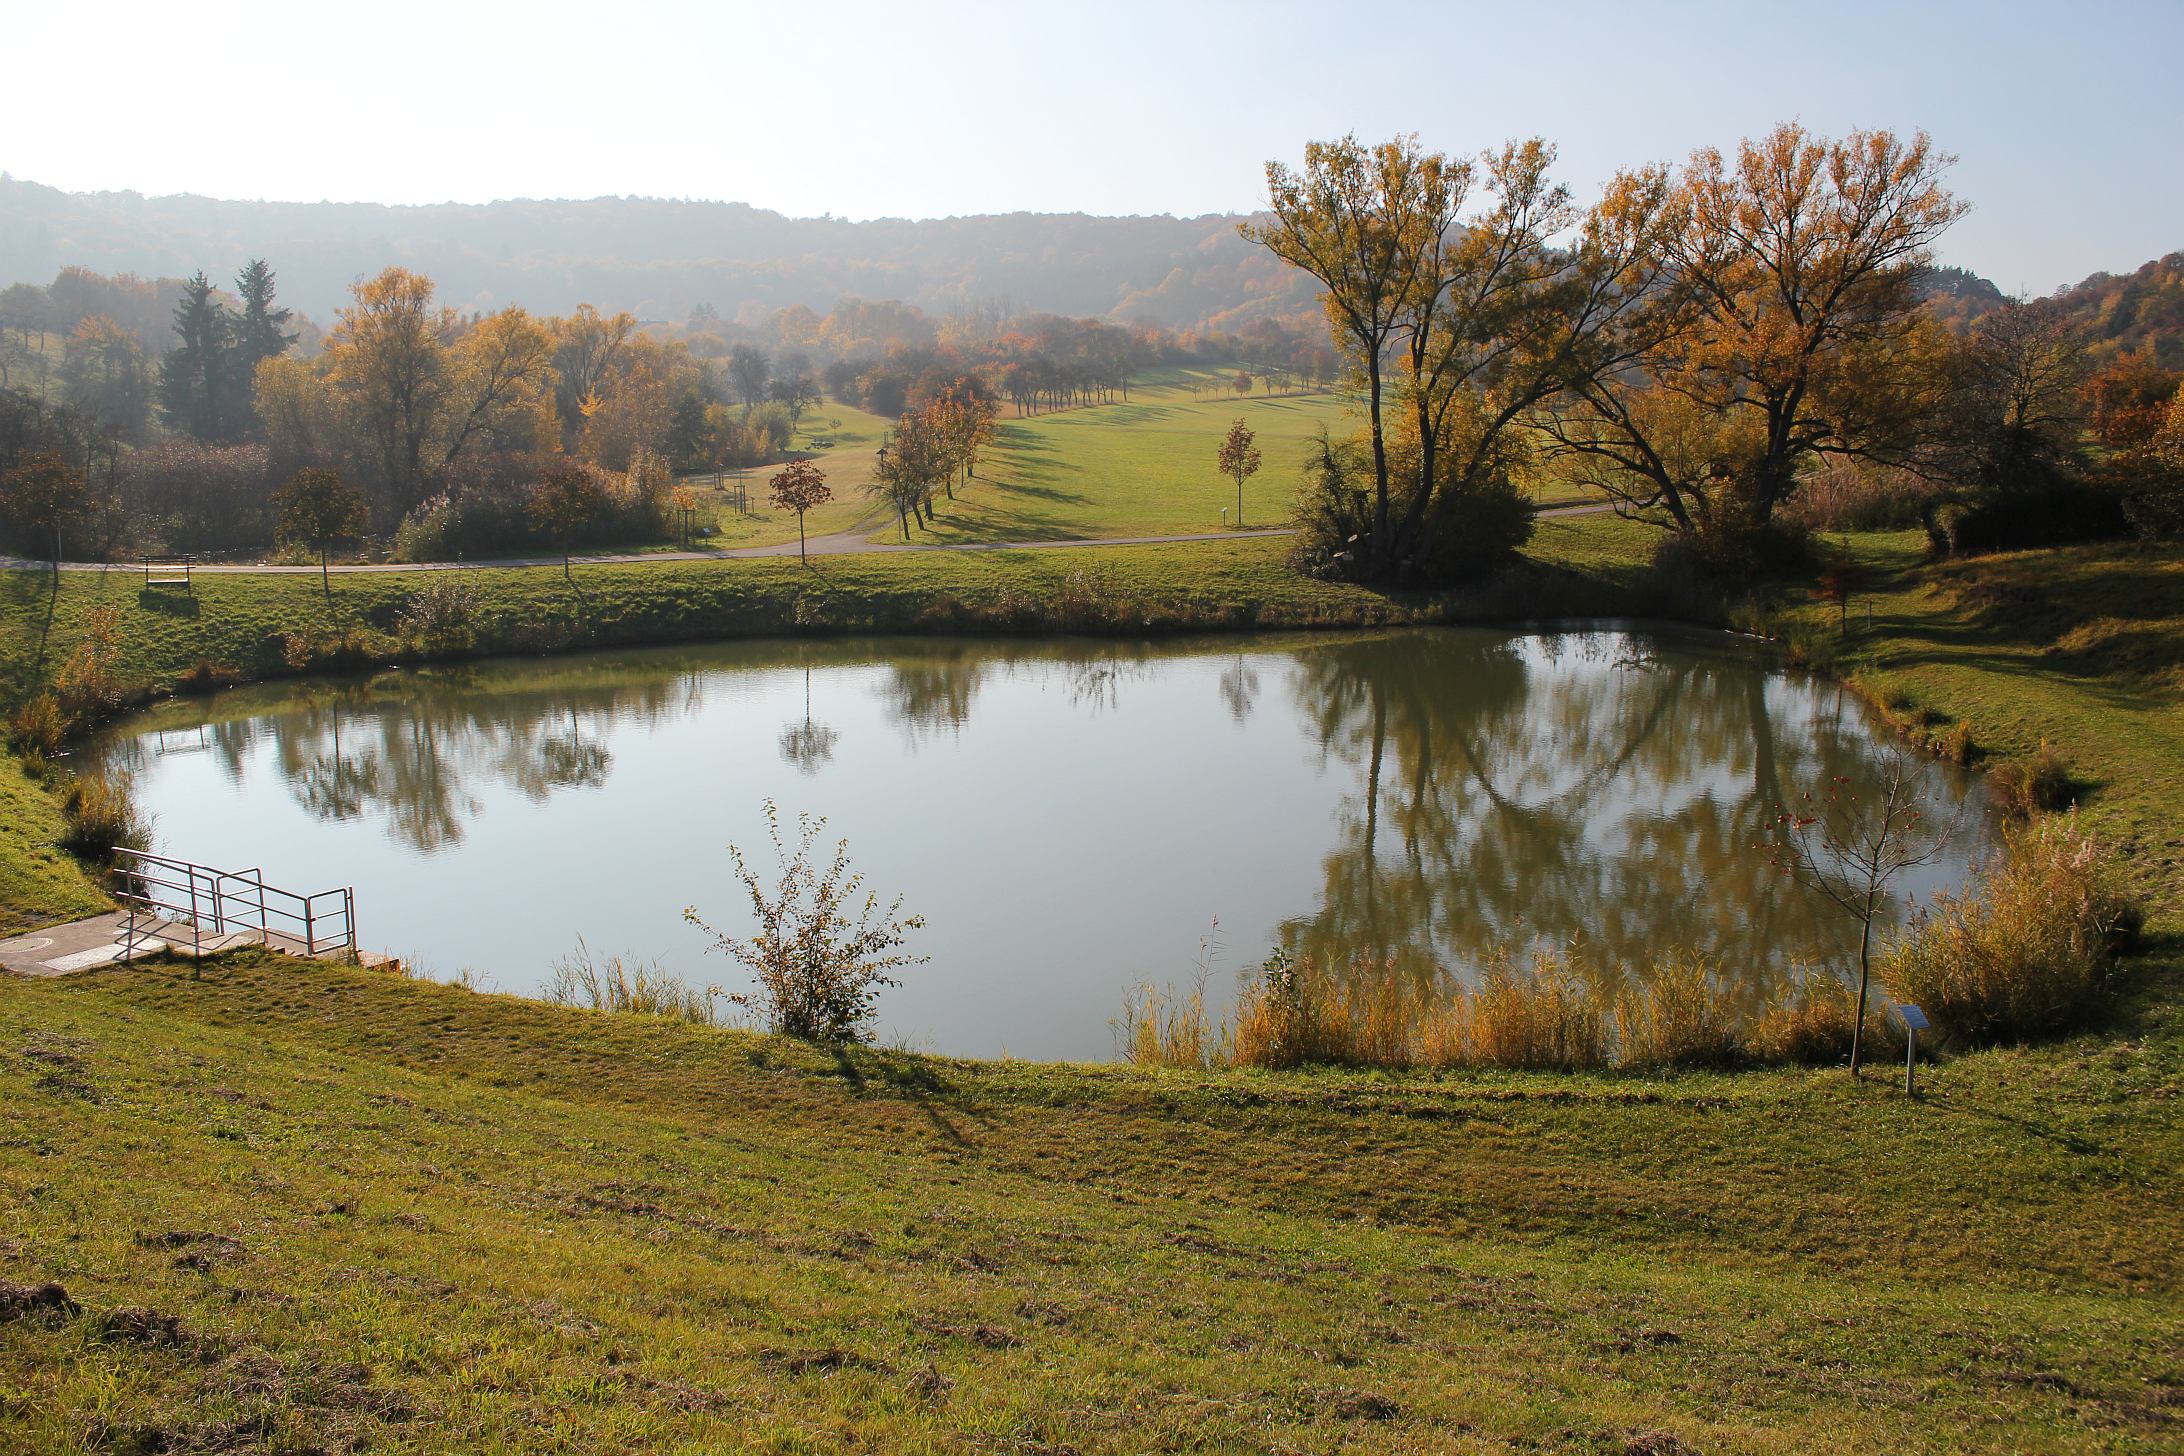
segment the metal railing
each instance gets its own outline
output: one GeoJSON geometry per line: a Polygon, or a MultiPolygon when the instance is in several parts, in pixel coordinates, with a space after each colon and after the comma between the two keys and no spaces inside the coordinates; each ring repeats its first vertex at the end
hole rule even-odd
{"type": "Polygon", "coordinates": [[[122,945],[125,959],[154,943],[178,943],[175,926],[188,930],[192,955],[202,957],[208,937],[216,942],[234,934],[255,931],[262,944],[313,957],[336,953],[357,954],[354,888],[346,887],[307,895],[266,884],[260,868],[232,871],[144,851],[118,849],[117,897],[129,909],[122,945]]]}

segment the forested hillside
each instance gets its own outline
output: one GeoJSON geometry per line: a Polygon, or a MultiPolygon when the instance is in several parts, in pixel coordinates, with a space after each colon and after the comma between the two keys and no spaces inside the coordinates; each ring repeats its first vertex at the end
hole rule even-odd
{"type": "Polygon", "coordinates": [[[231,273],[250,257],[278,257],[287,298],[300,312],[323,320],[346,301],[351,284],[392,264],[433,276],[446,303],[465,310],[491,310],[515,301],[538,312],[565,312],[584,302],[651,320],[680,320],[702,305],[733,321],[803,304],[824,314],[843,296],[903,300],[937,315],[978,305],[1187,328],[1235,328],[1259,318],[1301,318],[1315,312],[1309,282],[1236,234],[1237,219],[1019,214],[925,220],[794,219],[742,204],[631,198],[404,207],[333,203],[268,203],[126,193],[73,194],[21,180],[0,179],[0,282],[46,282],[68,265],[149,278],[231,273]]]}

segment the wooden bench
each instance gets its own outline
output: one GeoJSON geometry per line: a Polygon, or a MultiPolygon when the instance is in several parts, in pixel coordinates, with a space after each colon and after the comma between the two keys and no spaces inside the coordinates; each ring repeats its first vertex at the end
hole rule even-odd
{"type": "Polygon", "coordinates": [[[165,563],[156,565],[147,560],[143,563],[145,589],[177,587],[194,595],[194,590],[191,578],[191,564],[189,558],[185,557],[178,563],[165,563]]]}

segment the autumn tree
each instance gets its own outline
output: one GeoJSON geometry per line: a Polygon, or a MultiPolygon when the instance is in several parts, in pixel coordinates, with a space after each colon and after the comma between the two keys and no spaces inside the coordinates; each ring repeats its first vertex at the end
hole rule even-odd
{"type": "Polygon", "coordinates": [[[826,504],[832,499],[832,493],[819,466],[809,460],[796,460],[769,479],[769,499],[776,509],[794,511],[798,519],[800,560],[806,558],[805,533],[805,515],[807,511],[826,504]]]}
{"type": "Polygon", "coordinates": [[[137,337],[105,315],[91,315],[79,321],[69,338],[62,368],[62,381],[70,404],[91,423],[107,443],[110,454],[117,445],[140,443],[148,423],[152,390],[150,370],[137,337]]]}
{"type": "Polygon", "coordinates": [[[580,305],[571,316],[557,321],[552,365],[556,379],[556,397],[566,445],[573,446],[583,430],[585,401],[601,396],[610,374],[636,331],[636,318],[625,312],[606,317],[590,304],[580,305]]]}
{"type": "Polygon", "coordinates": [[[1578,219],[1565,190],[1549,178],[1554,148],[1534,138],[1464,161],[1425,151],[1411,137],[1365,149],[1354,140],[1308,148],[1304,175],[1268,167],[1275,222],[1246,228],[1249,235],[1320,279],[1337,341],[1365,380],[1368,473],[1361,489],[1349,481],[1349,450],[1323,449],[1305,514],[1306,538],[1328,569],[1391,579],[1453,576],[1497,562],[1523,543],[1531,514],[1513,479],[1523,456],[1519,426],[1578,369],[1610,369],[1620,347],[1609,345],[1644,292],[1642,255],[1658,239],[1658,201],[1627,194],[1622,210],[1593,219],[1572,249],[1556,248],[1555,237],[1578,219]]]}
{"type": "Polygon", "coordinates": [[[1236,523],[1240,528],[1244,523],[1243,493],[1245,481],[1259,470],[1263,458],[1255,442],[1255,435],[1242,417],[1235,419],[1219,447],[1218,464],[1223,474],[1234,481],[1237,493],[1236,523]]]}
{"type": "Polygon", "coordinates": [[[2163,367],[2147,352],[2118,357],[2089,381],[2086,388],[2095,434],[2112,450],[2130,450],[2144,447],[2161,428],[2170,400],[2178,393],[2184,374],[2163,367]]]}
{"type": "Polygon", "coordinates": [[[900,416],[888,444],[881,448],[871,491],[898,512],[905,542],[910,539],[909,524],[914,516],[922,522],[930,519],[932,495],[944,475],[946,455],[936,430],[923,414],[911,411],[900,416]]]}
{"type": "MultiPolygon", "coordinates": [[[[1628,324],[1640,347],[1622,367],[1579,371],[1550,422],[1557,451],[1628,511],[1688,533],[1732,522],[1763,529],[1796,489],[1801,470],[1823,454],[1897,462],[1915,451],[1938,384],[1936,328],[1923,314],[1918,283],[1934,241],[1965,210],[1941,182],[1952,160],[1920,132],[1906,141],[1887,131],[1857,132],[1833,141],[1788,122],[1729,158],[1711,147],[1694,153],[1664,196],[1657,273],[1628,324]]],[[[1654,194],[1666,174],[1643,168],[1612,183],[1610,198],[1654,194]]]]}
{"type": "Polygon", "coordinates": [[[321,467],[307,467],[296,472],[271,498],[277,517],[276,537],[285,544],[304,544],[321,557],[323,590],[330,597],[330,550],[335,540],[361,533],[368,525],[369,513],[365,498],[335,470],[321,467]]]}
{"type": "Polygon", "coordinates": [[[442,465],[454,462],[474,441],[495,449],[533,449],[557,443],[550,431],[541,438],[540,419],[550,418],[555,379],[552,367],[553,341],[550,331],[520,307],[511,307],[482,319],[459,336],[449,358],[451,415],[443,431],[442,465]]]}
{"type": "Polygon", "coordinates": [[[428,278],[401,268],[392,268],[354,286],[352,306],[339,311],[337,327],[327,341],[328,377],[343,401],[360,453],[397,516],[430,493],[437,459],[433,443],[450,396],[453,376],[446,341],[458,324],[451,312],[433,307],[434,287],[428,278]]]}
{"type": "Polygon", "coordinates": [[[1372,470],[1372,546],[1384,551],[1393,526],[1385,422],[1385,360],[1403,329],[1422,263],[1412,242],[1422,222],[1446,211],[1446,194],[1437,163],[1429,164],[1412,138],[1366,147],[1349,135],[1336,143],[1308,143],[1301,172],[1277,161],[1266,164],[1270,221],[1242,225],[1242,234],[1318,280],[1323,288],[1322,302],[1337,339],[1364,375],[1372,470]]]}
{"type": "Polygon", "coordinates": [[[63,551],[63,529],[68,522],[87,514],[92,503],[87,477],[57,452],[43,451],[29,455],[0,476],[0,514],[29,536],[51,532],[53,543],[52,559],[56,588],[63,551]]]}

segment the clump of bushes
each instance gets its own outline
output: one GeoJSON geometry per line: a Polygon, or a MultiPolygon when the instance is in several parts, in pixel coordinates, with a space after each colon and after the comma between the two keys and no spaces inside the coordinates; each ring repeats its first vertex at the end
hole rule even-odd
{"type": "Polygon", "coordinates": [[[43,692],[27,700],[8,717],[9,742],[20,755],[33,760],[52,758],[61,751],[70,733],[71,723],[58,698],[52,692],[43,692]]]}
{"type": "Polygon", "coordinates": [[[128,780],[85,775],[71,780],[61,799],[64,826],[58,846],[85,862],[103,866],[113,864],[118,849],[149,850],[152,822],[136,807],[128,780]]]}
{"type": "Polygon", "coordinates": [[[240,683],[242,675],[240,670],[231,665],[219,663],[204,657],[200,657],[175,679],[175,692],[184,695],[198,695],[208,693],[240,683]]]}
{"type": "Polygon", "coordinates": [[[1790,524],[1808,531],[1835,533],[1913,528],[1920,524],[1923,510],[1938,494],[1937,488],[1906,471],[1847,460],[1834,460],[1801,479],[1793,496],[1782,506],[1781,515],[1790,524]]]}
{"type": "Polygon", "coordinates": [[[643,451],[627,471],[613,472],[562,457],[505,454],[481,460],[445,491],[420,503],[398,526],[394,538],[394,558],[410,562],[480,559],[590,546],[666,540],[669,535],[672,476],[658,457],[643,451]],[[537,508],[538,493],[549,478],[559,496],[550,519],[537,508]]]}
{"type": "Polygon", "coordinates": [[[1942,553],[1963,556],[2117,538],[2130,533],[2123,494],[2101,482],[2074,474],[2032,474],[1974,493],[1970,499],[1941,507],[1929,516],[1928,533],[1935,547],[1942,553]]]}
{"type": "Polygon", "coordinates": [[[2072,804],[2075,785],[2063,757],[2048,740],[2042,738],[2036,752],[2028,757],[2005,759],[1988,772],[1988,784],[2000,809],[2015,820],[2028,820],[2037,814],[2063,810],[2072,804]]]}
{"type": "Polygon", "coordinates": [[[461,572],[433,573],[426,583],[412,594],[399,613],[398,623],[402,630],[420,640],[430,643],[456,641],[468,632],[481,602],[480,590],[461,572]]]}
{"type": "Polygon", "coordinates": [[[1973,1043],[2050,1034],[2083,1024],[2106,988],[2113,957],[2136,939],[2142,916],[2100,843],[2071,813],[2040,818],[2015,831],[1983,868],[1976,891],[1960,896],[1941,895],[1882,960],[1880,976],[1894,998],[1919,1005],[1942,1030],[1973,1043]]]}

